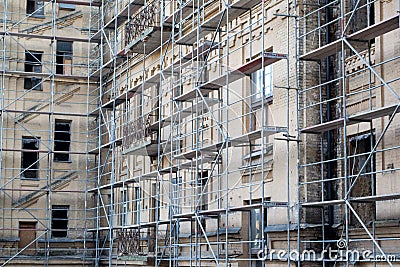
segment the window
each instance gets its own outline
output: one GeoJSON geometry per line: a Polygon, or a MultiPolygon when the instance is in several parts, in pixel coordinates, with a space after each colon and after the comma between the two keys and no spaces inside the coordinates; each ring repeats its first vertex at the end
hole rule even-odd
{"type": "MultiPolygon", "coordinates": [[[[253,103],[261,101],[262,95],[263,74],[263,70],[261,69],[251,74],[251,89],[252,101],[253,103]]],[[[265,96],[268,97],[272,96],[273,92],[273,84],[272,69],[272,65],[269,65],[264,68],[265,73],[264,78],[265,76],[265,96]]]]}
{"type": "Polygon", "coordinates": [[[127,189],[123,189],[122,191],[121,189],[121,220],[120,225],[122,226],[126,226],[127,224],[127,215],[128,211],[127,194],[127,189]]]}
{"type": "Polygon", "coordinates": [[[202,198],[200,204],[200,210],[207,210],[208,208],[208,197],[207,190],[208,182],[209,178],[208,171],[203,171],[198,173],[198,182],[197,180],[199,190],[200,192],[198,193],[202,195],[202,198]]]}
{"type": "Polygon", "coordinates": [[[171,181],[172,191],[172,197],[171,204],[174,210],[180,210],[181,204],[181,200],[180,202],[181,197],[180,196],[180,192],[182,192],[182,177],[178,176],[174,176],[176,177],[172,177],[171,181]]]}
{"type": "Polygon", "coordinates": [[[72,75],[72,60],[73,46],[73,42],[65,41],[57,41],[56,52],[56,73],[59,74],[68,75],[72,75]]]}
{"type": "Polygon", "coordinates": [[[69,153],[70,151],[71,135],[71,121],[57,120],[55,121],[54,144],[54,161],[63,162],[68,162],[70,161],[70,157],[69,153]]]}
{"type": "Polygon", "coordinates": [[[32,242],[36,239],[36,222],[19,222],[19,238],[18,249],[20,250],[25,249],[19,254],[26,255],[34,255],[36,251],[36,242],[32,242]]]}
{"type": "Polygon", "coordinates": [[[51,225],[52,229],[51,231],[53,239],[54,238],[63,238],[67,237],[68,231],[68,214],[69,206],[63,205],[53,205],[52,208],[52,221],[51,225]]]}
{"type": "MultiPolygon", "coordinates": [[[[43,52],[33,51],[25,51],[25,66],[24,68],[25,72],[41,73],[42,71],[42,56],[43,52]]],[[[24,79],[24,89],[42,90],[42,82],[41,84],[42,79],[41,78],[33,77],[28,77],[24,79]]]]}
{"type": "MultiPolygon", "coordinates": [[[[107,216],[109,221],[111,221],[112,216],[110,207],[112,206],[109,204],[106,205],[106,210],[107,216]]],[[[110,194],[107,194],[107,199],[108,199],[107,203],[114,203],[114,195],[110,194]]]]}
{"type": "Polygon", "coordinates": [[[59,3],[59,9],[71,10],[75,10],[75,4],[69,4],[63,3],[59,3]]]}
{"type": "MultiPolygon", "coordinates": [[[[208,210],[209,196],[208,189],[209,183],[209,179],[210,179],[208,171],[201,171],[197,173],[197,191],[199,196],[200,194],[200,201],[196,201],[198,210],[208,210]]],[[[202,229],[206,230],[207,228],[206,218],[201,218],[199,224],[196,223],[198,232],[202,232],[203,230],[202,229]]]]}
{"type": "Polygon", "coordinates": [[[44,17],[44,1],[42,0],[27,0],[27,4],[26,11],[27,15],[30,15],[34,17],[44,17]]]}
{"type": "Polygon", "coordinates": [[[140,197],[140,189],[139,187],[135,187],[135,195],[134,210],[135,214],[134,223],[137,224],[140,222],[140,202],[141,204],[140,197]]]}
{"type": "MultiPolygon", "coordinates": [[[[267,212],[267,208],[255,208],[257,209],[251,209],[250,214],[249,212],[250,218],[249,217],[250,233],[250,240],[252,241],[251,246],[253,248],[261,248],[262,242],[262,230],[261,228],[263,222],[264,226],[264,229],[267,225],[267,218],[268,214],[267,212]],[[261,216],[261,214],[262,209],[263,209],[263,213],[261,216]]],[[[261,203],[261,199],[256,200],[252,201],[252,204],[261,203]]],[[[245,201],[246,206],[247,205],[251,203],[248,201],[245,201]]],[[[270,198],[266,198],[265,201],[270,201],[270,198]]]]}
{"type": "Polygon", "coordinates": [[[22,178],[29,179],[38,179],[39,159],[39,152],[35,152],[39,150],[39,141],[37,138],[31,137],[22,137],[22,145],[21,166],[22,178]]]}
{"type": "MultiPolygon", "coordinates": [[[[261,220],[261,209],[254,209],[250,211],[251,217],[251,233],[252,247],[255,248],[261,248],[262,241],[261,240],[262,235],[261,228],[262,223],[261,220]]],[[[265,208],[263,214],[264,226],[266,226],[267,221],[267,211],[265,208]]]]}
{"type": "MultiPolygon", "coordinates": [[[[353,17],[349,24],[350,33],[353,33],[365,28],[375,23],[375,18],[374,1],[368,0],[350,0],[349,6],[350,5],[350,10],[355,10],[354,14],[352,15],[353,17]]],[[[373,40],[370,41],[374,41],[374,38],[373,40]]]]}
{"type": "MultiPolygon", "coordinates": [[[[151,204],[150,221],[154,222],[159,220],[159,210],[160,202],[158,197],[157,196],[157,184],[152,182],[151,187],[151,193],[150,206],[151,204]]],[[[155,239],[156,241],[156,232],[154,228],[149,228],[149,234],[148,232],[149,237],[148,246],[148,251],[151,252],[155,252],[156,244],[155,239]]]]}
{"type": "MultiPolygon", "coordinates": [[[[350,196],[355,197],[362,197],[375,195],[374,189],[375,187],[375,175],[373,174],[375,171],[375,158],[374,153],[367,163],[367,160],[372,149],[375,144],[375,136],[368,133],[363,134],[359,134],[350,138],[349,139],[349,162],[348,166],[349,170],[348,173],[351,177],[350,178],[351,183],[355,182],[354,187],[352,188],[350,196]],[[354,179],[359,175],[358,180],[354,179]],[[361,170],[364,165],[366,166],[361,170]]],[[[354,203],[353,206],[358,215],[365,223],[373,220],[374,212],[374,203],[354,203]]],[[[350,225],[358,227],[362,226],[352,212],[350,216],[350,225]]]]}
{"type": "Polygon", "coordinates": [[[151,206],[152,210],[150,216],[150,220],[153,222],[159,220],[159,210],[160,204],[159,199],[157,196],[157,184],[155,183],[154,182],[151,186],[151,206]]]}

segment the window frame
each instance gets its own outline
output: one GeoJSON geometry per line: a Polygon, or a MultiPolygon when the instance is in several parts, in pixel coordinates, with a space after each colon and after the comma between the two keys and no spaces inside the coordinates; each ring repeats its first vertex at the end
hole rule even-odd
{"type": "Polygon", "coordinates": [[[45,18],[44,13],[44,1],[42,0],[27,0],[26,9],[26,15],[36,18],[45,18]],[[33,2],[33,7],[30,7],[30,4],[31,6],[33,2]]]}
{"type": "MultiPolygon", "coordinates": [[[[42,73],[43,65],[43,51],[33,51],[25,50],[24,70],[25,72],[34,73],[42,73]]],[[[34,77],[27,77],[25,78],[24,79],[24,89],[31,90],[39,91],[43,91],[42,84],[42,78],[34,77]]]]}
{"type": "MultiPolygon", "coordinates": [[[[268,207],[260,206],[262,207],[254,208],[256,209],[251,209],[249,213],[248,212],[249,224],[249,238],[251,241],[250,246],[252,250],[261,248],[262,241],[261,236],[262,238],[262,231],[264,231],[266,226],[268,225],[268,207]],[[261,229],[262,221],[263,219],[264,229],[261,229]],[[261,219],[261,216],[261,210],[263,210],[263,215],[261,219]]],[[[261,203],[261,199],[256,199],[251,202],[253,204],[261,203]]],[[[271,201],[271,197],[266,197],[263,202],[267,202],[271,201]]],[[[245,204],[245,205],[249,205],[251,201],[247,200],[246,199],[245,204]]],[[[267,235],[264,235],[264,236],[265,241],[269,240],[268,239],[267,235]]]]}
{"type": "Polygon", "coordinates": [[[58,162],[71,163],[71,150],[72,130],[71,132],[72,126],[72,120],[55,119],[54,126],[54,149],[53,160],[54,162],[58,162]],[[66,131],[61,131],[57,130],[57,124],[68,124],[69,128],[68,132],[66,131]],[[58,143],[68,143],[68,150],[62,150],[56,149],[57,142],[58,143]],[[57,132],[63,134],[68,133],[69,135],[69,140],[59,140],[59,137],[56,137],[57,132]],[[62,157],[65,155],[69,156],[67,157],[69,158],[64,160],[62,159],[57,159],[55,158],[59,156],[62,157]],[[56,153],[58,152],[64,152],[60,153],[56,153]],[[67,152],[69,153],[64,153],[65,152],[67,152]]]}
{"type": "Polygon", "coordinates": [[[251,103],[255,106],[261,106],[261,102],[263,94],[262,84],[263,82],[263,76],[262,74],[264,73],[265,80],[265,84],[264,88],[268,90],[265,90],[265,101],[270,102],[272,101],[273,95],[273,66],[272,64],[264,67],[250,74],[250,87],[251,103]]]}
{"type": "MultiPolygon", "coordinates": [[[[22,180],[30,180],[37,181],[41,178],[39,178],[40,158],[39,150],[40,146],[40,142],[38,137],[28,136],[22,136],[21,143],[21,147],[23,151],[24,149],[31,150],[37,150],[37,152],[31,152],[21,151],[21,171],[20,176],[22,180]],[[24,167],[24,158],[32,157],[32,154],[36,154],[36,159],[34,165],[30,167],[24,167]],[[35,145],[36,149],[24,148],[24,140],[34,140],[35,145]],[[28,172],[34,172],[36,173],[35,177],[27,177],[24,175],[28,172]],[[25,153],[29,153],[30,154],[25,154],[25,153]]],[[[31,165],[33,164],[28,164],[31,165]]]]}
{"type": "Polygon", "coordinates": [[[126,188],[124,188],[120,190],[121,200],[120,206],[121,204],[121,209],[120,214],[121,212],[120,220],[120,224],[121,226],[125,226],[128,225],[128,189],[126,188]]]}
{"type": "Polygon", "coordinates": [[[65,75],[72,75],[73,71],[73,42],[71,41],[57,41],[56,48],[56,74],[65,75]],[[70,45],[70,49],[67,49],[63,50],[61,43],[62,45],[62,43],[70,45]],[[69,67],[69,71],[67,74],[67,67],[69,67]],[[67,59],[69,59],[69,63],[66,62],[67,59]]]}
{"type": "Polygon", "coordinates": [[[135,214],[134,217],[134,224],[139,224],[141,208],[140,203],[141,205],[141,188],[139,187],[134,187],[134,195],[135,197],[134,202],[134,206],[133,210],[135,214]]]}
{"type": "Polygon", "coordinates": [[[51,237],[59,239],[60,238],[68,238],[69,231],[68,230],[69,219],[70,215],[69,210],[70,212],[70,206],[68,205],[52,205],[51,210],[51,237]],[[54,221],[63,221],[66,220],[66,226],[65,231],[64,230],[64,228],[54,230],[54,221]],[[66,215],[65,218],[60,218],[54,217],[54,211],[66,211],[66,215]],[[56,232],[65,232],[65,234],[65,236],[55,236],[54,233],[56,232]]]}
{"type": "MultiPolygon", "coordinates": [[[[348,162],[348,173],[350,182],[354,182],[355,177],[357,177],[357,183],[355,183],[351,192],[350,197],[363,197],[376,195],[376,153],[371,151],[376,143],[376,135],[375,131],[360,132],[353,135],[347,136],[348,142],[348,153],[349,157],[348,162]],[[366,164],[361,173],[359,174],[361,167],[366,164]]],[[[374,214],[373,212],[374,208],[373,203],[366,203],[361,206],[360,203],[355,203],[354,209],[363,220],[367,220],[373,218],[374,214]]],[[[359,220],[351,213],[349,220],[349,225],[353,227],[360,227],[359,220]]]]}

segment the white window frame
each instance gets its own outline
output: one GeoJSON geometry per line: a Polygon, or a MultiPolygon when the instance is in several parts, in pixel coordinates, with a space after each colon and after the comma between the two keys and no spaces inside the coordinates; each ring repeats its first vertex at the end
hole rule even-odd
{"type": "Polygon", "coordinates": [[[264,85],[265,98],[272,97],[273,95],[273,70],[272,65],[269,65],[264,67],[264,69],[261,69],[256,71],[251,74],[251,99],[253,103],[256,103],[261,102],[262,97],[263,93],[262,89],[263,87],[263,74],[264,72],[265,80],[265,87],[264,85]]]}

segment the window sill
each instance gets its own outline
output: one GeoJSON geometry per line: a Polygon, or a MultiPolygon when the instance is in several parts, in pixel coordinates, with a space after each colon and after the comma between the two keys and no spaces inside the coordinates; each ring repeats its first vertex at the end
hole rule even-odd
{"type": "MultiPolygon", "coordinates": [[[[259,100],[255,100],[251,103],[253,108],[261,108],[262,104],[262,102],[260,98],[259,100]]],[[[265,98],[264,103],[265,105],[269,105],[273,104],[273,95],[271,95],[266,97],[265,98]]]]}
{"type": "MultiPolygon", "coordinates": [[[[259,150],[256,150],[251,153],[249,153],[243,156],[242,160],[247,160],[259,158],[262,156],[262,152],[261,149],[257,149],[259,150]]],[[[273,149],[273,144],[267,144],[266,148],[264,150],[264,154],[265,156],[270,155],[272,155],[273,149]]]]}
{"type": "Polygon", "coordinates": [[[21,187],[38,187],[39,185],[39,179],[34,180],[23,178],[21,178],[21,187]]]}
{"type": "Polygon", "coordinates": [[[70,160],[66,161],[58,160],[54,160],[55,163],[72,163],[72,161],[70,160]]]}
{"type": "Polygon", "coordinates": [[[43,89],[38,89],[28,88],[24,88],[24,90],[28,90],[37,91],[43,91],[43,89]]]}
{"type": "Polygon", "coordinates": [[[35,182],[39,182],[40,180],[40,178],[28,178],[22,177],[20,178],[22,181],[35,182]]]}
{"type": "Polygon", "coordinates": [[[57,75],[61,78],[72,78],[70,77],[74,78],[80,75],[66,74],[57,74],[56,72],[56,76],[57,75]]]}
{"type": "Polygon", "coordinates": [[[41,20],[45,19],[45,16],[43,15],[35,15],[27,14],[28,19],[41,20]]]}
{"type": "MultiPolygon", "coordinates": [[[[53,243],[60,243],[73,242],[77,242],[74,240],[72,240],[67,237],[50,237],[52,238],[48,240],[48,242],[53,243]]],[[[38,241],[41,242],[41,240],[38,241]]]]}

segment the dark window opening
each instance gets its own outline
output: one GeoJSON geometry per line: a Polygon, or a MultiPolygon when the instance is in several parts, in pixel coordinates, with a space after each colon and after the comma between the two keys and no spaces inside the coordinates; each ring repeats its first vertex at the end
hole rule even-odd
{"type": "Polygon", "coordinates": [[[369,15],[370,25],[376,24],[375,23],[375,12],[374,3],[370,3],[368,7],[369,7],[369,15]]]}
{"type": "MultiPolygon", "coordinates": [[[[160,217],[159,214],[160,208],[159,210],[160,204],[160,202],[158,197],[157,196],[157,184],[152,182],[151,187],[151,197],[150,202],[151,200],[151,206],[150,221],[153,222],[158,221],[160,217]]],[[[149,252],[155,252],[156,246],[156,232],[154,228],[149,228],[149,230],[148,234],[150,238],[149,237],[148,248],[149,252]]]]}
{"type": "Polygon", "coordinates": [[[72,75],[72,64],[73,46],[73,42],[65,41],[57,41],[56,54],[56,73],[59,74],[68,75],[72,75]]]}
{"type": "Polygon", "coordinates": [[[71,121],[67,121],[57,120],[55,122],[54,143],[54,161],[57,161],[66,162],[70,161],[70,157],[69,152],[70,152],[71,134],[71,121]]]}
{"type": "Polygon", "coordinates": [[[22,149],[23,149],[21,157],[22,178],[29,179],[38,179],[39,161],[38,163],[39,156],[39,152],[34,152],[39,150],[39,142],[37,138],[31,137],[23,137],[22,140],[22,149]],[[26,150],[28,151],[23,151],[26,150]]]}
{"type": "Polygon", "coordinates": [[[199,172],[198,175],[198,184],[202,186],[203,187],[207,184],[209,176],[208,175],[208,171],[202,171],[204,172],[199,172]]]}
{"type": "MultiPolygon", "coordinates": [[[[25,64],[24,71],[26,72],[41,73],[42,71],[42,56],[43,52],[25,51],[25,64]]],[[[24,78],[24,89],[42,90],[42,80],[41,78],[33,77],[26,77],[28,78],[24,78]]]]}
{"type": "Polygon", "coordinates": [[[208,192],[207,187],[209,178],[208,171],[203,171],[198,173],[198,186],[199,194],[203,196],[202,197],[200,203],[199,202],[200,206],[199,209],[202,210],[207,210],[208,208],[208,196],[207,192],[208,192]]]}
{"type": "Polygon", "coordinates": [[[42,0],[27,0],[26,14],[31,15],[34,17],[44,17],[44,1],[42,0]]]}
{"type": "Polygon", "coordinates": [[[52,208],[52,225],[51,223],[52,231],[52,237],[55,238],[60,238],[67,237],[68,229],[68,214],[69,206],[61,205],[53,205],[52,208]]]}
{"type": "MultiPolygon", "coordinates": [[[[198,193],[201,197],[199,202],[198,203],[198,210],[204,210],[202,211],[208,210],[209,195],[208,191],[209,179],[209,172],[207,171],[199,171],[197,175],[197,189],[198,193]]],[[[200,223],[196,222],[197,226],[197,231],[200,232],[207,229],[207,223],[205,218],[201,218],[200,223]]]]}
{"type": "Polygon", "coordinates": [[[151,205],[152,209],[151,216],[151,221],[155,221],[159,220],[159,216],[160,216],[159,212],[160,202],[158,197],[157,196],[157,185],[155,182],[151,187],[151,205]]]}

